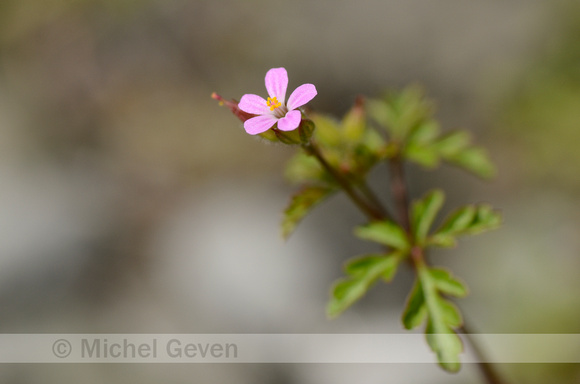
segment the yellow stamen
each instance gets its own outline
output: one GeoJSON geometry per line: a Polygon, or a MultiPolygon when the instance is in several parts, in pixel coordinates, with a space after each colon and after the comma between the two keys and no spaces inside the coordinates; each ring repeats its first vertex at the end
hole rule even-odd
{"type": "Polygon", "coordinates": [[[281,106],[281,104],[277,99],[277,97],[273,97],[273,98],[268,97],[267,102],[267,106],[269,106],[271,111],[281,106]]]}

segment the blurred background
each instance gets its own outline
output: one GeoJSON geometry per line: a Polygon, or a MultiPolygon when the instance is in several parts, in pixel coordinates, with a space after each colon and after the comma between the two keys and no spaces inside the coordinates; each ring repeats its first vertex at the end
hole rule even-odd
{"type": "MultiPolygon", "coordinates": [[[[391,285],[380,285],[339,319],[328,321],[323,313],[331,282],[340,277],[343,260],[375,248],[352,237],[352,227],[365,219],[342,195],[315,209],[288,242],[281,241],[278,224],[293,187],[284,182],[283,167],[293,150],[279,145],[267,145],[245,134],[240,122],[209,97],[213,91],[237,100],[245,93],[264,94],[263,76],[271,67],[286,66],[290,77],[289,91],[304,82],[315,83],[319,95],[309,104],[314,110],[342,116],[358,95],[376,96],[384,90],[420,82],[435,101],[443,128],[468,128],[487,149],[500,170],[497,179],[488,184],[450,167],[430,174],[415,166],[408,169],[414,198],[433,186],[443,186],[448,192],[446,211],[464,202],[489,202],[503,211],[505,225],[498,231],[463,241],[455,251],[432,255],[435,264],[449,266],[470,285],[471,295],[459,304],[478,333],[580,333],[580,209],[580,5],[573,1],[374,1],[370,0],[274,1],[1,0],[0,5],[0,333],[401,333],[400,314],[412,282],[412,272],[402,270],[391,285]]],[[[458,375],[447,375],[436,366],[396,365],[58,365],[2,365],[0,375],[2,383],[158,383],[387,383],[482,383],[475,366],[466,365],[458,375]]],[[[499,366],[507,376],[517,383],[580,383],[579,365],[519,365],[499,366]]],[[[380,167],[373,172],[373,186],[387,188],[386,170],[380,167]]]]}

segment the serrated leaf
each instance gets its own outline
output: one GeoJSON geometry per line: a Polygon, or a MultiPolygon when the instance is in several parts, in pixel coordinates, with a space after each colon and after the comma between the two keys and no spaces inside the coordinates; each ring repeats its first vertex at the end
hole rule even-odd
{"type": "Polygon", "coordinates": [[[419,164],[420,165],[430,169],[435,168],[439,163],[440,156],[437,152],[434,147],[427,145],[423,144],[409,143],[405,148],[404,153],[404,157],[419,164]]]}
{"type": "Polygon", "coordinates": [[[371,118],[379,124],[383,128],[387,128],[391,124],[392,120],[392,111],[388,104],[385,101],[377,99],[372,99],[367,101],[366,106],[367,112],[371,118]]]}
{"type": "Polygon", "coordinates": [[[383,158],[385,156],[381,153],[384,152],[386,143],[384,138],[374,129],[367,129],[363,137],[362,142],[367,148],[379,158],[383,158]]]}
{"type": "Polygon", "coordinates": [[[434,145],[441,156],[448,157],[453,156],[460,152],[469,146],[471,139],[471,135],[466,131],[453,131],[439,137],[434,145]]]}
{"type": "Polygon", "coordinates": [[[428,238],[427,244],[432,246],[436,246],[446,248],[452,248],[457,246],[457,240],[455,236],[447,233],[442,233],[440,234],[438,233],[428,238]]]}
{"type": "Polygon", "coordinates": [[[404,142],[407,136],[419,125],[429,119],[432,113],[432,104],[424,99],[422,88],[415,86],[410,86],[399,92],[392,92],[386,95],[383,99],[377,100],[369,100],[367,103],[367,110],[370,117],[378,123],[381,127],[390,133],[392,139],[397,142],[404,142]]]}
{"type": "Polygon", "coordinates": [[[455,292],[461,290],[457,284],[459,282],[452,278],[448,272],[442,269],[430,269],[424,263],[416,264],[418,276],[416,286],[421,288],[424,302],[423,305],[426,309],[427,325],[425,331],[428,343],[432,350],[436,353],[439,364],[445,369],[451,372],[455,372],[460,369],[459,356],[463,349],[462,342],[452,329],[461,325],[462,321],[461,316],[456,306],[441,296],[442,286],[446,290],[455,292]]]}
{"type": "Polygon", "coordinates": [[[349,307],[366,293],[369,287],[367,281],[363,279],[350,279],[348,280],[343,280],[339,282],[334,286],[331,301],[328,303],[326,312],[329,317],[335,317],[337,316],[349,307]]]}
{"type": "Polygon", "coordinates": [[[478,234],[490,230],[495,229],[501,225],[501,216],[498,212],[493,210],[491,206],[485,204],[477,207],[476,215],[473,221],[469,227],[466,232],[470,234],[478,234]]]}
{"type": "Polygon", "coordinates": [[[444,202],[444,193],[440,190],[433,190],[424,197],[413,204],[412,211],[412,218],[411,223],[414,237],[417,244],[421,245],[425,244],[428,233],[438,212],[441,208],[444,202]]]}
{"type": "Polygon", "coordinates": [[[449,372],[458,372],[461,366],[459,358],[459,354],[463,352],[463,345],[459,336],[447,327],[436,327],[433,322],[429,321],[426,331],[427,335],[426,334],[427,341],[432,350],[436,353],[439,364],[442,368],[449,372]]]}
{"type": "Polygon", "coordinates": [[[434,282],[436,288],[442,293],[457,297],[463,297],[467,295],[467,289],[462,282],[454,278],[449,271],[439,268],[433,268],[428,271],[434,282]]]}
{"type": "Polygon", "coordinates": [[[317,182],[322,181],[326,182],[327,178],[326,173],[317,160],[313,157],[301,152],[299,152],[289,160],[286,166],[285,173],[286,179],[293,183],[317,182]]]}
{"type": "Polygon", "coordinates": [[[335,317],[345,310],[362,297],[379,278],[381,278],[386,281],[390,281],[394,276],[401,259],[401,254],[396,252],[385,255],[367,255],[348,261],[345,267],[345,271],[350,277],[346,279],[339,280],[335,285],[333,289],[331,299],[327,306],[327,315],[330,317],[335,317]]]}
{"type": "Polygon", "coordinates": [[[420,280],[417,279],[407,301],[407,303],[402,318],[402,322],[406,329],[410,330],[415,328],[423,323],[427,316],[427,309],[425,305],[425,300],[420,280]]]}
{"type": "Polygon", "coordinates": [[[437,297],[438,306],[441,313],[442,318],[446,325],[452,328],[459,327],[462,323],[462,318],[457,308],[454,304],[447,300],[440,297],[437,297]]]}
{"type": "Polygon", "coordinates": [[[433,120],[429,120],[417,125],[408,136],[407,141],[409,143],[425,144],[429,144],[433,143],[438,136],[440,132],[440,128],[438,123],[433,120]]]}
{"type": "Polygon", "coordinates": [[[442,156],[448,161],[469,171],[482,178],[487,179],[492,178],[496,173],[495,167],[488,157],[487,153],[483,148],[475,147],[471,147],[449,156],[442,156]]]}
{"type": "Polygon", "coordinates": [[[489,206],[490,205],[483,205],[475,206],[471,205],[462,207],[451,214],[444,222],[442,226],[438,229],[434,235],[429,238],[428,244],[437,246],[446,247],[456,246],[456,237],[461,235],[470,234],[477,234],[494,229],[501,225],[501,215],[489,206]]]}
{"type": "Polygon", "coordinates": [[[450,234],[455,234],[465,230],[470,226],[474,219],[476,214],[476,206],[469,205],[460,208],[452,213],[444,222],[440,229],[436,232],[439,234],[443,233],[450,234]]]}
{"type": "Polygon", "coordinates": [[[407,251],[410,246],[408,237],[405,231],[398,225],[390,221],[386,220],[384,221],[376,222],[372,222],[366,225],[357,227],[355,229],[355,235],[364,240],[372,241],[403,251],[407,251]]]}
{"type": "Polygon", "coordinates": [[[389,281],[393,278],[399,263],[400,255],[395,253],[385,255],[367,255],[349,261],[345,266],[345,272],[353,277],[370,276],[381,276],[384,280],[389,281]]]}
{"type": "Polygon", "coordinates": [[[293,196],[289,205],[284,212],[283,220],[281,225],[282,229],[282,235],[286,240],[294,230],[298,224],[310,211],[313,208],[333,193],[336,189],[329,187],[322,187],[315,186],[311,187],[306,187],[293,196]]]}

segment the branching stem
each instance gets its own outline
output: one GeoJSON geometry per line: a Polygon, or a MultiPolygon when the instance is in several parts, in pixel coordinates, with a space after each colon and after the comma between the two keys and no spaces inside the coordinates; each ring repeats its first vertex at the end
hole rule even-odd
{"type": "Polygon", "coordinates": [[[353,202],[360,210],[372,220],[381,220],[389,216],[386,211],[375,198],[372,203],[362,198],[353,187],[350,181],[344,177],[344,175],[334,168],[325,158],[316,144],[312,141],[303,145],[304,150],[309,154],[313,155],[328,173],[332,176],[353,202]]]}
{"type": "MultiPolygon", "coordinates": [[[[364,197],[360,196],[349,180],[340,172],[333,167],[325,158],[320,150],[314,142],[301,145],[307,153],[314,156],[326,171],[332,176],[353,202],[369,219],[376,220],[393,219],[366,183],[358,186],[364,197]]],[[[399,223],[411,237],[410,208],[410,201],[405,177],[403,160],[399,155],[389,159],[389,165],[392,195],[394,200],[399,223]]],[[[465,334],[472,348],[478,359],[478,367],[487,384],[507,384],[500,377],[492,364],[488,363],[484,353],[471,337],[469,328],[465,323],[459,328],[459,332],[465,334]]],[[[425,261],[422,249],[413,249],[411,257],[413,265],[424,265],[425,261]]]]}
{"type": "MultiPolygon", "coordinates": [[[[403,162],[401,158],[397,156],[389,160],[389,166],[392,192],[400,222],[403,227],[411,237],[410,214],[410,209],[408,191],[406,181],[404,174],[403,162]]],[[[477,365],[487,384],[507,384],[500,377],[492,364],[486,362],[487,360],[483,351],[470,336],[470,331],[464,322],[463,326],[459,328],[459,332],[464,333],[478,359],[477,365]]],[[[423,250],[417,247],[413,247],[411,254],[411,260],[416,269],[425,264],[423,250]]]]}

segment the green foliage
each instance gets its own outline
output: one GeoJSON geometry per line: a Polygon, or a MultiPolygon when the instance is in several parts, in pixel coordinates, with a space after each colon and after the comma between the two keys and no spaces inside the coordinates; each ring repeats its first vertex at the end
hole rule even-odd
{"type": "MultiPolygon", "coordinates": [[[[321,154],[333,169],[354,186],[359,186],[365,183],[366,176],[372,167],[385,157],[384,153],[386,145],[384,139],[375,131],[368,129],[362,99],[359,99],[353,108],[339,121],[324,115],[313,115],[312,120],[317,129],[301,124],[301,128],[309,128],[307,134],[311,135],[321,154]]],[[[291,158],[286,167],[285,175],[287,179],[294,183],[303,185],[304,189],[293,197],[285,212],[282,224],[282,232],[284,237],[288,237],[302,218],[315,206],[338,189],[338,183],[334,176],[328,172],[316,157],[310,153],[300,152],[291,158]]]]}
{"type": "Polygon", "coordinates": [[[285,177],[293,183],[298,184],[306,183],[315,184],[322,184],[324,185],[334,183],[333,179],[327,173],[315,158],[302,152],[299,152],[291,158],[287,164],[285,172],[285,177]]]}
{"type": "Polygon", "coordinates": [[[299,222],[307,215],[309,211],[336,191],[336,189],[331,187],[309,186],[311,187],[306,187],[293,196],[289,205],[284,212],[284,216],[281,227],[282,227],[282,234],[285,239],[287,239],[295,229],[299,222]]]}
{"type": "Polygon", "coordinates": [[[332,166],[341,172],[344,176],[355,184],[363,182],[373,166],[386,157],[386,142],[379,134],[368,127],[365,114],[363,100],[359,99],[352,109],[339,121],[327,116],[318,114],[313,115],[312,119],[316,126],[313,137],[323,155],[332,166]]]}
{"type": "Polygon", "coordinates": [[[444,202],[444,193],[440,190],[434,190],[427,194],[424,198],[413,203],[411,214],[411,225],[414,238],[416,244],[423,246],[425,243],[430,229],[437,214],[441,208],[444,202]]]}
{"type": "Polygon", "coordinates": [[[362,256],[351,260],[346,263],[344,269],[348,277],[340,280],[336,282],[332,290],[332,295],[327,307],[327,315],[330,317],[336,317],[364,295],[376,281],[380,278],[387,282],[392,281],[402,257],[400,252],[394,252],[387,254],[375,254],[362,256]]]}
{"type": "Polygon", "coordinates": [[[373,222],[366,225],[355,228],[355,235],[362,239],[376,242],[403,252],[407,252],[410,247],[409,239],[407,233],[398,225],[388,220],[386,220],[379,222],[373,222]]]}
{"type": "Polygon", "coordinates": [[[409,133],[425,122],[431,115],[433,111],[433,107],[431,103],[424,98],[422,89],[417,86],[411,86],[400,92],[388,92],[382,99],[372,100],[368,100],[368,111],[371,118],[377,122],[381,127],[387,131],[392,139],[399,143],[404,142],[409,133]]]}
{"type": "Polygon", "coordinates": [[[426,321],[427,322],[425,330],[427,341],[431,349],[437,354],[437,358],[441,367],[450,372],[456,372],[460,369],[459,355],[463,349],[461,340],[453,329],[462,325],[462,318],[456,306],[441,296],[444,294],[459,297],[465,296],[467,291],[464,285],[446,270],[437,268],[430,268],[420,262],[417,266],[417,278],[411,293],[407,301],[407,305],[403,313],[402,322],[407,329],[416,328],[426,321]]]}
{"type": "Polygon", "coordinates": [[[372,120],[376,122],[388,135],[392,142],[392,148],[387,147],[386,156],[392,156],[399,155],[424,167],[431,169],[438,167],[442,160],[462,168],[482,178],[491,178],[495,173],[495,168],[482,148],[471,145],[471,137],[467,131],[454,131],[442,134],[440,126],[433,118],[434,109],[431,102],[425,99],[422,90],[414,85],[398,93],[390,93],[381,99],[368,100],[368,112],[372,120]]]}
{"type": "MultiPolygon", "coordinates": [[[[463,345],[455,330],[462,325],[462,317],[456,306],[446,296],[463,297],[468,294],[465,285],[445,269],[431,267],[426,264],[425,253],[429,247],[451,247],[457,245],[457,236],[480,233],[498,227],[501,222],[500,214],[487,205],[469,205],[459,208],[446,217],[438,229],[434,231],[434,224],[445,201],[445,193],[440,189],[431,190],[402,211],[409,213],[410,229],[406,229],[396,222],[366,184],[367,175],[374,166],[383,161],[399,166],[408,159],[429,169],[437,167],[444,161],[462,168],[482,178],[490,177],[496,172],[484,150],[471,144],[471,135],[465,131],[452,131],[443,133],[439,125],[433,118],[433,106],[418,87],[410,87],[402,91],[390,93],[381,99],[369,100],[365,104],[361,98],[340,121],[325,115],[310,116],[317,129],[312,131],[312,125],[302,126],[304,132],[300,138],[305,151],[294,156],[287,165],[286,176],[290,181],[303,185],[303,189],[294,196],[284,214],[282,233],[286,239],[301,221],[313,208],[340,188],[344,189],[356,205],[372,220],[355,228],[354,233],[358,238],[380,244],[384,250],[349,260],[344,267],[345,277],[335,282],[326,309],[328,317],[336,317],[364,296],[379,279],[389,283],[394,277],[401,261],[408,260],[415,269],[417,276],[402,316],[402,322],[407,329],[414,329],[424,324],[427,343],[436,354],[440,366],[451,373],[460,369],[459,358],[463,345]],[[376,125],[367,124],[367,115],[376,125]],[[312,141],[307,143],[308,134],[312,134],[312,141]]],[[[394,203],[400,205],[403,198],[394,203]]]]}
{"type": "Polygon", "coordinates": [[[490,230],[498,228],[501,223],[501,216],[498,211],[494,211],[489,205],[484,204],[480,205],[468,205],[458,209],[447,217],[441,227],[428,240],[428,244],[443,247],[453,247],[457,245],[457,236],[471,234],[478,234],[490,230]]]}

